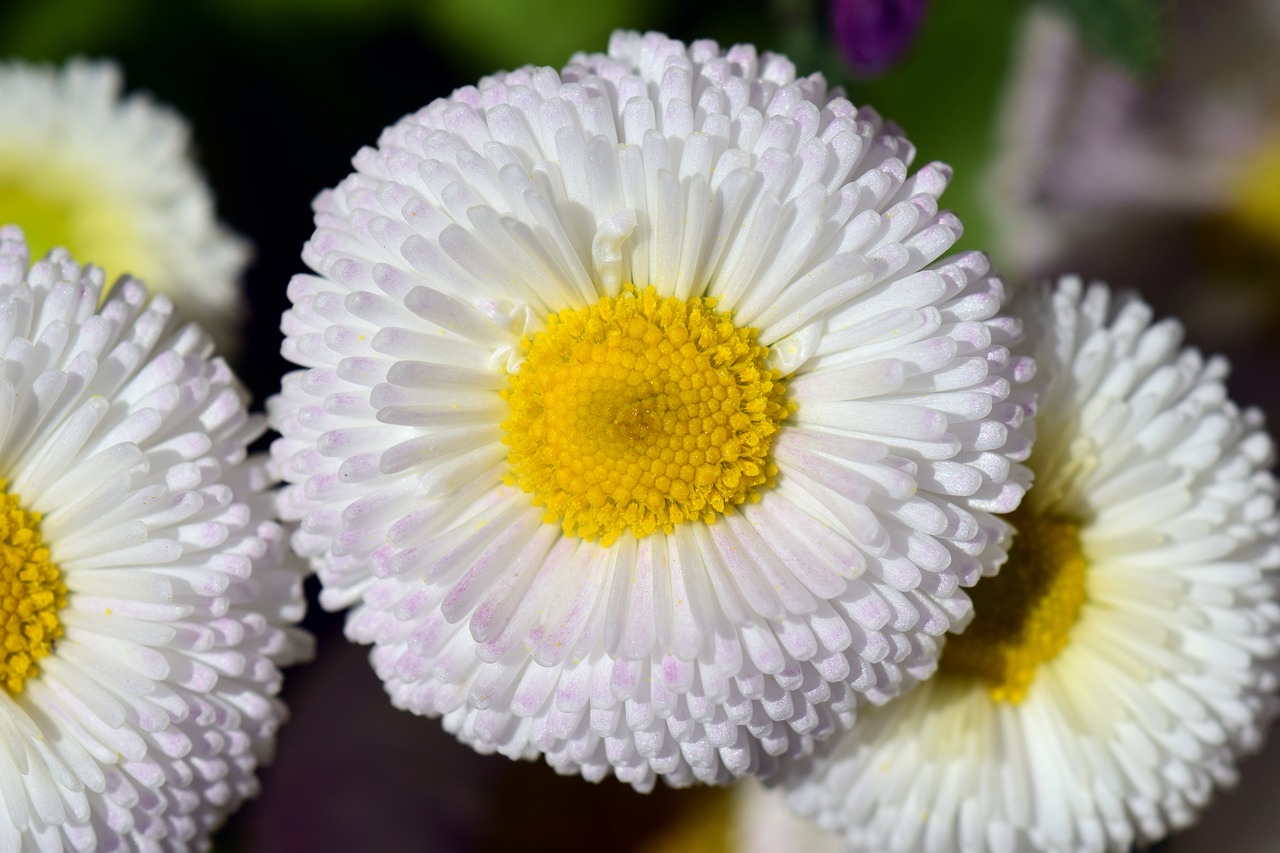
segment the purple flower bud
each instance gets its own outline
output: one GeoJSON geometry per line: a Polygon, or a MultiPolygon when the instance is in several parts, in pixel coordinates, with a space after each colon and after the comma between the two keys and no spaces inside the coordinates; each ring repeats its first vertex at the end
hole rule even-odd
{"type": "Polygon", "coordinates": [[[830,18],[836,44],[842,56],[856,73],[869,76],[883,72],[899,59],[913,41],[924,18],[926,0],[833,0],[830,7],[830,18]]]}

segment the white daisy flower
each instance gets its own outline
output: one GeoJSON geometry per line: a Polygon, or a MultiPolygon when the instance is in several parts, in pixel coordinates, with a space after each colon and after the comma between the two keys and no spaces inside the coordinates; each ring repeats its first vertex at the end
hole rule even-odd
{"type": "Polygon", "coordinates": [[[56,246],[67,247],[76,257],[91,258],[112,278],[126,273],[146,281],[153,290],[169,295],[185,319],[197,320],[210,330],[224,351],[235,344],[241,301],[238,279],[249,259],[248,244],[216,221],[211,193],[191,160],[189,126],[181,116],[138,93],[122,98],[122,74],[114,63],[73,60],[61,68],[16,62],[0,62],[0,224],[21,224],[36,258],[56,246]]]}
{"type": "Polygon", "coordinates": [[[881,702],[934,669],[939,636],[969,613],[965,587],[1000,561],[1001,513],[1021,499],[1022,407],[1009,394],[1030,366],[1008,355],[1018,325],[997,314],[1004,293],[977,253],[934,263],[961,230],[955,217],[936,208],[949,171],[937,163],[906,176],[913,149],[894,127],[827,90],[821,76],[798,78],[785,57],[619,32],[606,55],[578,55],[562,73],[535,67],[488,78],[401,120],[355,158],[356,173],[316,201],[317,230],[303,256],[319,275],[294,278],[283,353],[300,366],[267,409],[282,436],[272,448],[288,483],[281,512],[303,523],[293,542],[318,570],[327,608],[353,605],[348,635],[376,645],[371,658],[397,706],[436,716],[476,749],[526,757],[542,753],[556,768],[598,780],[608,771],[644,790],[660,775],[677,785],[761,773],[849,725],[858,696],[881,702]]]}
{"type": "Polygon", "coordinates": [[[1045,387],[1036,416],[1038,438],[1030,464],[1037,481],[1013,520],[1017,531],[1006,566],[974,590],[976,616],[963,635],[949,639],[938,675],[901,701],[867,713],[815,775],[797,781],[790,803],[828,829],[842,831],[854,849],[870,851],[1125,851],[1191,822],[1217,786],[1234,781],[1236,757],[1257,747],[1275,706],[1275,655],[1280,634],[1274,570],[1280,563],[1271,444],[1256,410],[1241,412],[1225,397],[1226,363],[1180,347],[1181,327],[1172,320],[1151,325],[1151,309],[1135,299],[1113,306],[1107,287],[1065,278],[1051,297],[1042,290],[1022,304],[1045,387]]]}
{"type": "Polygon", "coordinates": [[[3,584],[3,650],[0,661],[0,850],[206,850],[209,833],[256,788],[255,767],[269,755],[284,709],[276,698],[282,666],[309,654],[309,639],[291,626],[302,615],[301,572],[284,563],[284,533],[273,520],[262,461],[246,460],[246,445],[264,430],[260,418],[248,417],[237,381],[197,327],[173,328],[171,303],[128,278],[120,279],[99,311],[102,270],[79,266],[60,248],[30,268],[21,231],[0,228],[0,578],[3,584]]]}

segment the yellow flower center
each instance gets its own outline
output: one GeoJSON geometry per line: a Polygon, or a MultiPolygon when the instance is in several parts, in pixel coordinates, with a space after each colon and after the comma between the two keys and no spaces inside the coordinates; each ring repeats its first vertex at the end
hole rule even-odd
{"type": "Polygon", "coordinates": [[[746,501],[759,499],[758,490],[772,483],[777,471],[768,458],[772,436],[789,412],[778,373],[765,365],[769,349],[756,343],[756,329],[735,327],[729,314],[715,310],[713,298],[662,298],[651,288],[639,291],[629,288],[617,297],[606,297],[589,307],[550,315],[546,329],[523,343],[525,361],[504,393],[510,405],[510,417],[503,425],[511,470],[507,481],[534,495],[534,505],[545,506],[547,522],[560,522],[565,533],[609,545],[627,529],[639,537],[688,521],[711,522],[746,501]]]}
{"type": "Polygon", "coordinates": [[[22,226],[33,260],[38,260],[54,247],[65,247],[74,258],[88,260],[103,268],[109,281],[126,272],[148,281],[158,265],[152,253],[147,251],[130,217],[122,215],[128,209],[116,203],[98,183],[87,168],[75,168],[51,162],[47,153],[0,147],[0,224],[14,224],[22,226]]]}
{"type": "Polygon", "coordinates": [[[0,496],[0,611],[3,619],[3,661],[0,665],[0,680],[8,693],[16,695],[22,691],[26,681],[38,673],[37,661],[49,655],[55,641],[64,634],[58,614],[67,605],[67,589],[42,540],[39,530],[40,515],[22,510],[16,495],[4,492],[0,496]]]}
{"type": "Polygon", "coordinates": [[[1006,563],[997,576],[980,581],[970,593],[975,609],[974,618],[963,634],[948,638],[941,661],[942,671],[979,677],[986,683],[993,701],[1017,703],[1023,700],[1040,664],[1053,659],[1066,646],[1071,628],[1075,625],[1086,597],[1085,580],[1087,563],[1079,544],[1078,523],[1037,515],[1022,509],[1010,518],[1017,531],[1006,563]]]}
{"type": "Polygon", "coordinates": [[[1255,238],[1273,246],[1280,245],[1280,133],[1274,133],[1242,167],[1233,189],[1229,213],[1231,217],[1255,238]]]}

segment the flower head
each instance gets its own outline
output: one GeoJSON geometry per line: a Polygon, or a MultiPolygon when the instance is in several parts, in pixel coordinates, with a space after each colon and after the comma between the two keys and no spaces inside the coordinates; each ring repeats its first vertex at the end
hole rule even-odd
{"type": "Polygon", "coordinates": [[[284,707],[274,698],[280,681],[279,667],[308,654],[309,640],[290,626],[302,615],[300,572],[284,563],[284,534],[274,521],[262,462],[246,459],[245,448],[264,426],[245,412],[242,392],[224,362],[209,359],[210,343],[196,327],[173,328],[171,302],[159,295],[148,304],[142,284],[122,278],[100,307],[103,271],[78,265],[60,248],[30,267],[22,232],[7,226],[0,231],[0,578],[7,592],[2,604],[3,650],[0,666],[0,849],[82,850],[205,849],[210,831],[256,789],[255,767],[269,756],[284,707]]]}
{"type": "Polygon", "coordinates": [[[1172,320],[1151,325],[1149,308],[1133,299],[1114,306],[1107,288],[1065,278],[1051,295],[1039,291],[1021,304],[1045,385],[1035,420],[1038,436],[1030,464],[1037,481],[1019,510],[1010,558],[998,575],[974,589],[975,616],[963,635],[948,640],[937,676],[898,702],[869,712],[813,776],[796,781],[791,804],[829,829],[841,831],[855,849],[881,851],[954,850],[1125,851],[1191,822],[1217,786],[1234,780],[1237,755],[1256,748],[1275,709],[1275,659],[1280,633],[1274,570],[1280,565],[1280,524],[1275,511],[1276,483],[1267,469],[1274,451],[1257,411],[1239,411],[1225,396],[1226,363],[1179,347],[1182,329],[1172,320]]]}
{"type": "Polygon", "coordinates": [[[303,256],[316,273],[293,279],[284,354],[305,369],[289,375],[268,410],[282,437],[272,447],[287,482],[281,512],[302,522],[293,544],[317,566],[327,607],[354,605],[348,635],[375,645],[372,660],[397,705],[434,716],[476,748],[516,756],[544,754],[555,767],[597,779],[609,772],[644,789],[660,774],[676,785],[772,771],[778,756],[799,755],[850,723],[859,697],[882,701],[934,668],[939,636],[969,613],[963,587],[995,569],[1004,525],[990,513],[1011,510],[1021,496],[1022,408],[1010,390],[1028,368],[1008,354],[1019,328],[998,314],[1003,292],[977,253],[934,262],[958,237],[959,221],[936,207],[949,172],[935,163],[908,177],[911,144],[876,115],[828,92],[821,77],[798,78],[785,57],[619,32],[606,55],[578,55],[562,73],[534,67],[488,78],[401,120],[355,158],[357,172],[316,201],[317,230],[303,256]]]}
{"type": "Polygon", "coordinates": [[[113,63],[73,60],[60,69],[17,62],[0,63],[0,224],[21,223],[36,258],[56,246],[66,247],[78,257],[94,259],[110,276],[129,274],[148,282],[152,289],[169,295],[184,317],[206,324],[224,349],[235,343],[233,333],[241,306],[238,279],[250,256],[247,245],[215,220],[212,195],[191,161],[188,125],[178,114],[138,94],[121,98],[121,71],[113,63]]]}

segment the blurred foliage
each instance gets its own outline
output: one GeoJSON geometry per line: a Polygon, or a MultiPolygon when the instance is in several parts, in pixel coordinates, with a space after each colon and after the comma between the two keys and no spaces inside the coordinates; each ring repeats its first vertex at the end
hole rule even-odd
{"type": "Polygon", "coordinates": [[[408,0],[198,0],[229,21],[246,27],[271,28],[295,26],[300,20],[349,28],[368,29],[379,22],[394,18],[400,10],[408,4],[408,0]]]}
{"type": "Polygon", "coordinates": [[[94,2],[90,0],[8,0],[0,9],[0,53],[30,60],[58,60],[72,53],[94,53],[103,51],[135,27],[146,11],[147,0],[113,0],[109,2],[94,2]]]}
{"type": "Polygon", "coordinates": [[[1098,55],[1114,60],[1135,74],[1144,75],[1155,72],[1166,55],[1166,35],[1165,29],[1168,0],[1053,0],[1055,4],[1074,22],[1087,46],[1098,55]]]}
{"type": "Polygon", "coordinates": [[[618,28],[647,28],[662,17],[669,0],[540,0],[534,3],[515,0],[432,0],[413,4],[423,26],[429,31],[448,36],[441,40],[452,60],[463,64],[477,75],[528,64],[561,66],[575,51],[603,49],[611,32],[618,28]]]}

